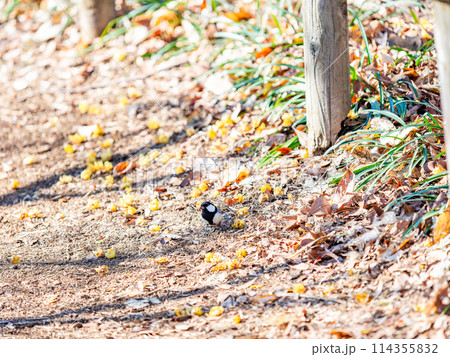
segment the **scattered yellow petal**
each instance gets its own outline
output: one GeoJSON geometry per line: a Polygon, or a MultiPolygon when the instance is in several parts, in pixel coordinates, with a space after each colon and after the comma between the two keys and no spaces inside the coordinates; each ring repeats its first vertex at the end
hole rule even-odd
{"type": "Polygon", "coordinates": [[[429,309],[425,303],[419,303],[415,305],[415,310],[419,312],[426,313],[430,310],[429,309]]]}
{"type": "Polygon", "coordinates": [[[209,129],[207,133],[210,141],[211,141],[215,139],[217,135],[215,131],[213,129],[209,129]]]}
{"type": "Polygon", "coordinates": [[[205,192],[203,191],[207,191],[209,188],[208,184],[203,182],[204,183],[201,183],[198,187],[199,190],[205,192]]]}
{"type": "Polygon", "coordinates": [[[189,128],[186,130],[186,134],[189,138],[190,137],[195,134],[195,130],[191,128],[189,128]]]}
{"type": "Polygon", "coordinates": [[[292,200],[293,198],[292,194],[288,194],[288,200],[292,200]]]}
{"type": "Polygon", "coordinates": [[[172,157],[170,154],[166,153],[164,154],[162,154],[158,159],[158,161],[164,164],[168,162],[172,157]]]}
{"type": "Polygon", "coordinates": [[[202,193],[203,192],[196,188],[193,188],[190,195],[191,198],[196,198],[200,196],[201,196],[202,193]]]}
{"type": "Polygon", "coordinates": [[[56,216],[57,219],[64,219],[65,217],[65,213],[63,212],[59,212],[56,216]]]}
{"type": "Polygon", "coordinates": [[[18,216],[20,220],[22,220],[26,218],[29,218],[29,211],[26,209],[24,209],[20,211],[19,216],[18,216]]]}
{"type": "Polygon", "coordinates": [[[307,158],[309,157],[309,153],[307,149],[300,149],[299,152],[299,156],[302,158],[307,158]]]}
{"type": "Polygon", "coordinates": [[[102,152],[100,157],[101,157],[102,162],[103,161],[110,161],[112,157],[112,152],[110,150],[106,150],[102,152]]]}
{"type": "Polygon", "coordinates": [[[81,171],[81,175],[80,175],[83,180],[89,180],[91,178],[92,172],[92,171],[88,169],[83,169],[85,170],[81,171]]]}
{"type": "Polygon", "coordinates": [[[360,293],[356,294],[355,298],[359,304],[361,304],[366,303],[370,301],[370,297],[369,294],[364,292],[365,293],[360,293]]]}
{"type": "Polygon", "coordinates": [[[103,135],[104,132],[103,131],[102,127],[98,124],[97,124],[95,129],[93,131],[91,135],[92,138],[96,138],[103,135]]]}
{"type": "Polygon", "coordinates": [[[143,225],[147,222],[146,221],[144,217],[139,217],[135,220],[135,224],[139,225],[143,225]]]}
{"type": "Polygon", "coordinates": [[[150,202],[149,207],[151,211],[155,211],[160,209],[160,203],[158,199],[156,198],[154,199],[150,202]]]}
{"type": "Polygon", "coordinates": [[[123,52],[119,50],[117,51],[115,51],[113,55],[113,59],[118,62],[119,62],[123,61],[126,57],[126,54],[123,52]]]}
{"type": "Polygon", "coordinates": [[[324,288],[322,292],[323,292],[324,295],[328,295],[333,292],[334,292],[336,288],[335,285],[336,284],[331,284],[331,285],[324,288]]]}
{"type": "Polygon", "coordinates": [[[113,139],[107,139],[99,143],[99,145],[100,147],[105,149],[110,147],[112,145],[113,141],[113,139]]]}
{"type": "Polygon", "coordinates": [[[303,284],[298,284],[294,286],[293,289],[292,289],[294,293],[299,294],[303,293],[307,290],[306,289],[303,284]]]}
{"type": "Polygon", "coordinates": [[[116,212],[118,210],[117,206],[113,203],[114,204],[110,204],[108,207],[108,211],[111,212],[116,212]]]}
{"type": "Polygon", "coordinates": [[[61,175],[59,179],[58,184],[61,185],[69,183],[73,181],[73,176],[69,175],[61,175]]]}
{"type": "Polygon", "coordinates": [[[229,269],[230,270],[236,269],[240,267],[240,262],[236,259],[228,259],[222,262],[219,262],[216,266],[211,269],[211,271],[221,271],[229,269]]]}
{"type": "Polygon", "coordinates": [[[103,249],[99,247],[100,248],[98,248],[92,253],[98,258],[102,257],[106,254],[105,253],[103,249]]]}
{"type": "Polygon", "coordinates": [[[29,210],[29,214],[28,212],[30,218],[37,218],[41,217],[41,216],[40,212],[36,209],[38,208],[33,208],[29,210]]]}
{"type": "Polygon", "coordinates": [[[116,257],[116,253],[114,249],[110,248],[110,250],[109,248],[105,254],[105,257],[108,259],[112,259],[116,257]]]}
{"type": "Polygon", "coordinates": [[[213,191],[211,194],[212,197],[216,197],[220,195],[220,191],[216,190],[217,191],[213,191]]]}
{"type": "Polygon", "coordinates": [[[239,258],[243,258],[247,256],[247,253],[245,249],[243,248],[239,249],[236,253],[237,257],[239,258]]]}
{"type": "Polygon", "coordinates": [[[114,179],[112,175],[107,175],[104,179],[103,181],[105,185],[109,187],[113,186],[114,182],[114,179]]]}
{"type": "Polygon", "coordinates": [[[165,256],[163,257],[161,257],[153,259],[156,263],[158,263],[163,264],[168,262],[168,258],[165,256]]]}
{"type": "Polygon", "coordinates": [[[234,199],[238,200],[236,201],[239,202],[243,202],[244,200],[244,196],[241,194],[236,194],[235,196],[234,194],[234,199]]]}
{"type": "Polygon", "coordinates": [[[154,225],[150,226],[149,230],[152,232],[159,232],[160,230],[160,226],[158,225],[154,225]]]}
{"type": "Polygon", "coordinates": [[[180,150],[176,152],[175,157],[178,161],[179,160],[184,156],[184,154],[183,150],[180,150]]]}
{"type": "Polygon", "coordinates": [[[86,139],[86,137],[79,134],[80,133],[76,133],[72,135],[69,135],[69,141],[73,144],[79,144],[85,141],[86,139]]]}
{"type": "Polygon", "coordinates": [[[64,151],[69,154],[74,153],[74,149],[72,145],[70,144],[65,144],[64,147],[64,151]]]}
{"type": "Polygon", "coordinates": [[[87,101],[82,100],[84,101],[80,101],[78,105],[79,110],[81,114],[85,114],[87,111],[89,106],[87,102],[87,101]]]}
{"type": "Polygon", "coordinates": [[[248,214],[249,214],[249,207],[244,207],[240,209],[236,212],[237,216],[244,216],[248,214]]]}
{"type": "Polygon", "coordinates": [[[108,266],[104,265],[100,266],[96,268],[95,267],[95,271],[100,275],[108,274],[109,270],[108,266]]]}
{"type": "Polygon", "coordinates": [[[167,144],[169,140],[169,137],[165,134],[160,134],[155,140],[156,143],[163,144],[167,144]]]}
{"type": "Polygon", "coordinates": [[[136,212],[136,208],[132,206],[129,206],[125,208],[125,214],[128,215],[134,215],[136,212]]]}
{"type": "Polygon", "coordinates": [[[28,155],[30,156],[26,156],[23,161],[23,164],[26,165],[32,165],[34,163],[34,159],[32,155],[28,155]]]}
{"type": "Polygon", "coordinates": [[[282,188],[278,186],[279,187],[275,187],[274,191],[274,195],[277,196],[283,195],[283,193],[284,193],[282,188]]]}
{"type": "Polygon", "coordinates": [[[133,87],[129,87],[127,90],[127,94],[129,98],[133,98],[134,99],[140,98],[142,96],[142,92],[137,89],[138,88],[133,87]]]}
{"type": "Polygon", "coordinates": [[[192,314],[195,315],[199,316],[203,315],[203,311],[201,307],[196,306],[196,308],[195,306],[192,310],[192,314]]]}
{"type": "Polygon", "coordinates": [[[293,123],[294,122],[291,114],[289,113],[284,113],[281,118],[283,121],[282,127],[290,127],[293,123]]]}
{"type": "Polygon", "coordinates": [[[233,322],[237,324],[241,323],[241,321],[242,321],[240,316],[238,315],[236,315],[233,320],[233,322]]]}
{"type": "Polygon", "coordinates": [[[244,221],[239,219],[235,219],[233,225],[231,226],[235,229],[242,229],[244,226],[244,221]]]}
{"type": "Polygon", "coordinates": [[[18,264],[21,259],[22,258],[18,255],[12,255],[10,259],[11,264],[18,264]]]}
{"type": "Polygon", "coordinates": [[[89,105],[88,112],[90,114],[92,114],[96,115],[103,114],[103,108],[99,105],[91,105],[90,107],[89,105]]]}
{"type": "Polygon", "coordinates": [[[184,168],[181,166],[179,166],[175,168],[175,174],[177,175],[181,174],[185,172],[184,168]]]}
{"type": "Polygon", "coordinates": [[[250,286],[250,289],[259,289],[263,287],[265,285],[261,284],[259,285],[254,285],[250,286]]]}
{"type": "Polygon", "coordinates": [[[270,193],[272,190],[271,186],[268,184],[266,184],[262,186],[261,185],[260,190],[264,193],[270,193]]]}
{"type": "Polygon", "coordinates": [[[152,117],[148,119],[147,126],[150,130],[151,129],[155,130],[160,128],[161,126],[161,122],[156,118],[152,117]]]}
{"type": "Polygon", "coordinates": [[[242,171],[239,174],[237,179],[236,180],[237,184],[238,183],[243,180],[250,176],[250,171],[248,169],[244,167],[242,171]]]}
{"type": "Polygon", "coordinates": [[[88,208],[92,210],[97,209],[100,205],[98,200],[93,199],[89,199],[88,202],[88,208]]]}
{"type": "Polygon", "coordinates": [[[129,104],[129,100],[128,97],[125,96],[121,96],[119,99],[119,106],[124,107],[128,105],[129,104]]]}
{"type": "Polygon", "coordinates": [[[134,201],[134,195],[130,194],[127,194],[122,196],[119,202],[119,205],[124,208],[132,205],[134,201]]]}
{"type": "Polygon", "coordinates": [[[10,183],[9,187],[12,189],[17,189],[19,186],[19,184],[18,180],[13,179],[13,180],[10,181],[10,183]]]}
{"type": "Polygon", "coordinates": [[[55,116],[56,117],[52,117],[50,121],[51,127],[55,127],[59,120],[59,118],[55,116]]]}
{"type": "Polygon", "coordinates": [[[205,262],[217,263],[221,262],[222,258],[220,254],[212,253],[206,253],[204,258],[205,262]]]}
{"type": "Polygon", "coordinates": [[[210,310],[208,316],[209,317],[217,317],[221,316],[224,312],[224,308],[221,306],[212,306],[210,310]]]}

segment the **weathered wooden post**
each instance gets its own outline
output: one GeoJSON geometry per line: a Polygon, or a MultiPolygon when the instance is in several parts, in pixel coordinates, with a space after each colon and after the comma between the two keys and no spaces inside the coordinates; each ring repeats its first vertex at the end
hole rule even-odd
{"type": "Polygon", "coordinates": [[[83,41],[88,43],[92,42],[94,38],[100,36],[108,23],[116,17],[115,8],[115,0],[78,0],[80,15],[81,36],[83,41]]]}
{"type": "Polygon", "coordinates": [[[443,110],[444,118],[444,129],[446,149],[449,153],[447,153],[447,167],[450,168],[450,88],[450,0],[435,0],[434,3],[435,29],[435,35],[440,85],[441,105],[443,110]]]}
{"type": "Polygon", "coordinates": [[[308,133],[308,150],[311,155],[320,153],[334,142],[341,127],[341,123],[346,117],[350,109],[351,101],[350,75],[349,70],[347,0],[304,0],[302,5],[304,30],[306,93],[306,102],[308,133]]]}

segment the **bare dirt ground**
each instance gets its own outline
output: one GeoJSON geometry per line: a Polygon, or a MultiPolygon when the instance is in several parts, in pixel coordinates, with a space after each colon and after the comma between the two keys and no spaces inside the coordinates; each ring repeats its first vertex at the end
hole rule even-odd
{"type": "MultiPolygon", "coordinates": [[[[10,20],[0,25],[1,87],[0,110],[0,335],[4,338],[143,338],[147,337],[220,338],[450,338],[450,316],[439,314],[448,288],[448,253],[441,244],[426,248],[422,232],[403,244],[401,237],[405,225],[399,215],[377,212],[375,204],[325,217],[305,215],[299,226],[291,227],[290,217],[301,215],[321,193],[335,193],[326,183],[336,163],[325,157],[301,159],[296,167],[280,160],[278,167],[290,167],[281,173],[272,168],[255,172],[233,190],[212,198],[209,191],[198,198],[190,198],[193,185],[180,185],[186,174],[175,175],[173,169],[182,164],[188,173],[194,158],[209,156],[206,127],[221,116],[223,103],[214,101],[194,80],[207,69],[203,65],[176,58],[173,67],[140,80],[129,79],[155,70],[151,62],[138,60],[139,47],[132,43],[111,42],[108,53],[100,49],[81,57],[75,55],[70,37],[77,28],[68,28],[63,38],[39,42],[32,41],[37,24],[10,20]],[[108,212],[108,205],[119,202],[126,192],[122,177],[115,174],[113,186],[105,188],[105,174],[95,174],[88,180],[81,179],[80,174],[86,167],[86,154],[92,150],[99,156],[103,150],[97,142],[112,139],[112,165],[155,149],[175,156],[182,149],[185,157],[167,163],[156,160],[129,173],[136,212],[127,216],[119,206],[119,212],[108,212]],[[238,192],[246,199],[233,206],[230,216],[243,207],[249,207],[244,229],[208,229],[195,206],[200,199],[209,199],[225,210],[225,201],[238,192]],[[62,147],[80,125],[100,124],[104,135],[77,145],[75,153],[67,154],[62,147]],[[207,253],[221,254],[222,258],[234,259],[241,248],[248,254],[239,258],[240,268],[221,270],[204,258],[207,253]],[[268,202],[258,202],[260,185],[283,186],[283,195],[270,197],[268,202]],[[144,94],[123,108],[118,103],[131,85],[144,94]],[[101,106],[104,114],[81,114],[77,104],[83,100],[101,106]],[[98,249],[115,248],[116,258],[97,257],[92,253],[98,249]],[[128,55],[122,63],[112,60],[110,54],[119,46],[128,55]],[[163,123],[159,130],[148,129],[146,120],[154,115],[163,123]],[[19,219],[23,209],[36,209],[42,217],[19,219]],[[376,228],[381,232],[381,238],[375,241],[361,237],[376,228]],[[156,196],[160,202],[160,210],[144,211],[156,196]],[[162,132],[170,138],[168,144],[158,144],[154,141],[162,132]],[[73,175],[72,183],[58,184],[61,175],[73,175]],[[100,208],[88,209],[88,199],[98,200],[100,208]],[[104,264],[109,268],[108,274],[98,274],[95,269],[104,264]],[[31,154],[34,159],[33,165],[25,165],[22,160],[31,154]],[[10,188],[10,179],[17,179],[21,185],[16,189],[10,188]],[[21,256],[18,265],[10,262],[12,255],[21,256]],[[160,225],[160,232],[150,232],[151,225],[160,225]],[[213,316],[217,306],[223,306],[223,313],[213,316]],[[166,264],[151,260],[162,257],[167,257],[166,264]],[[192,128],[195,135],[187,136],[186,128],[192,128]],[[85,88],[80,94],[69,91],[77,88],[85,88]],[[146,216],[146,222],[139,224],[137,218],[146,216]]],[[[228,157],[219,150],[217,157],[228,157]]],[[[252,161],[242,156],[244,164],[252,161]]]]}

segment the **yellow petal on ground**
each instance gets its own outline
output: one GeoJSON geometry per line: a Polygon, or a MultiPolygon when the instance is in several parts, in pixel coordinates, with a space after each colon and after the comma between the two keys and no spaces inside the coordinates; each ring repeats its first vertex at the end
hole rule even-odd
{"type": "Polygon", "coordinates": [[[336,288],[335,284],[331,284],[331,285],[324,288],[322,292],[324,295],[328,295],[336,290],[336,288]]]}
{"type": "Polygon", "coordinates": [[[155,139],[155,143],[163,144],[167,144],[169,140],[169,136],[168,136],[165,134],[161,134],[155,139]]]}
{"type": "Polygon", "coordinates": [[[61,175],[59,179],[58,184],[61,185],[69,183],[73,181],[73,176],[69,175],[61,175]]]}
{"type": "Polygon", "coordinates": [[[85,114],[87,112],[89,105],[87,102],[88,101],[82,100],[84,101],[80,101],[78,105],[79,110],[81,114],[85,114]]]}
{"type": "Polygon", "coordinates": [[[221,316],[224,312],[224,308],[221,306],[212,306],[208,314],[208,317],[217,317],[221,316]]]}
{"type": "Polygon", "coordinates": [[[108,207],[108,211],[111,212],[116,212],[118,210],[116,205],[113,203],[114,204],[110,204],[108,207]]]}
{"type": "Polygon", "coordinates": [[[97,124],[95,129],[93,131],[91,135],[92,138],[96,138],[103,135],[104,132],[103,131],[102,127],[98,124],[97,124]]]}
{"type": "Polygon", "coordinates": [[[105,149],[110,147],[112,144],[113,143],[113,139],[107,139],[103,141],[99,143],[98,143],[100,147],[105,149]]]}
{"type": "Polygon", "coordinates": [[[168,262],[168,257],[164,256],[165,257],[161,257],[153,259],[156,263],[163,264],[168,262]]]}
{"type": "Polygon", "coordinates": [[[191,128],[189,128],[186,130],[186,134],[189,138],[190,137],[195,134],[195,130],[191,128]]]}
{"type": "Polygon", "coordinates": [[[103,249],[99,247],[100,248],[98,248],[92,253],[98,258],[102,257],[106,254],[105,253],[103,249]]]}
{"type": "Polygon", "coordinates": [[[84,180],[86,180],[90,179],[91,175],[92,175],[92,171],[90,169],[86,169],[82,171],[80,177],[84,180]]]}
{"type": "Polygon", "coordinates": [[[148,128],[154,130],[159,129],[161,127],[161,123],[157,118],[151,117],[148,119],[147,126],[148,128]]]}
{"type": "Polygon", "coordinates": [[[177,175],[181,174],[185,172],[184,168],[181,166],[179,166],[175,168],[175,174],[177,175]]]}
{"type": "Polygon", "coordinates": [[[242,321],[240,316],[238,315],[236,315],[233,320],[234,323],[237,324],[241,323],[241,321],[242,321]]]}
{"type": "Polygon", "coordinates": [[[158,159],[158,161],[164,164],[168,162],[172,157],[170,154],[166,153],[164,154],[162,154],[158,159]]]}
{"type": "Polygon", "coordinates": [[[24,210],[21,210],[18,216],[19,219],[22,220],[26,218],[29,218],[29,211],[26,209],[22,209],[24,210]]]}
{"type": "Polygon", "coordinates": [[[198,188],[199,190],[205,192],[203,191],[207,191],[209,188],[208,184],[204,182],[202,183],[198,186],[198,188]]]}
{"type": "Polygon", "coordinates": [[[121,96],[119,99],[119,106],[124,107],[128,105],[129,104],[129,100],[128,97],[125,96],[121,96]]]}
{"type": "Polygon", "coordinates": [[[243,248],[239,249],[236,253],[237,257],[239,258],[243,258],[247,256],[247,253],[245,249],[243,248]]]}
{"type": "Polygon", "coordinates": [[[201,196],[202,192],[203,191],[201,191],[197,188],[193,188],[190,195],[191,198],[196,198],[200,196],[201,196]]]}
{"type": "Polygon", "coordinates": [[[369,302],[370,300],[370,295],[368,293],[364,292],[360,292],[355,295],[355,298],[359,304],[363,304],[369,302]]]}
{"type": "Polygon", "coordinates": [[[149,207],[151,211],[155,211],[160,209],[160,203],[158,199],[156,198],[154,199],[150,202],[149,207]]]}
{"type": "Polygon", "coordinates": [[[28,214],[30,218],[37,218],[41,217],[41,213],[39,212],[37,208],[33,208],[31,209],[30,209],[28,214]]]}
{"type": "Polygon", "coordinates": [[[270,193],[272,191],[272,187],[268,184],[266,184],[262,186],[261,185],[260,190],[264,193],[270,193]]]}
{"type": "Polygon", "coordinates": [[[207,133],[210,141],[211,141],[215,139],[217,135],[215,131],[213,129],[209,129],[207,133]]]}
{"type": "Polygon", "coordinates": [[[244,196],[241,194],[236,194],[235,196],[234,194],[234,199],[238,200],[236,201],[239,202],[243,202],[244,200],[244,196]]]}
{"type": "Polygon", "coordinates": [[[34,162],[34,157],[31,155],[26,156],[23,160],[23,164],[26,165],[32,165],[34,162]]]}
{"type": "Polygon", "coordinates": [[[127,94],[129,98],[136,99],[141,97],[142,96],[142,92],[137,89],[138,88],[133,87],[129,87],[127,90],[127,94]]]}
{"type": "Polygon", "coordinates": [[[65,144],[64,147],[64,151],[69,154],[74,153],[75,150],[74,149],[72,145],[70,144],[65,144]]]}
{"type": "Polygon", "coordinates": [[[9,187],[12,189],[17,189],[19,187],[19,183],[18,180],[13,179],[13,180],[10,181],[9,187]]]}
{"type": "Polygon", "coordinates": [[[18,264],[20,262],[21,258],[19,255],[12,255],[10,259],[10,263],[13,264],[18,264]]]}
{"type": "Polygon", "coordinates": [[[100,275],[108,274],[109,270],[108,266],[104,265],[100,266],[96,268],[95,267],[95,271],[100,275]]]}
{"type": "Polygon", "coordinates": [[[109,248],[105,254],[105,257],[108,259],[112,259],[116,257],[116,253],[114,249],[110,248],[110,250],[109,248]]]}
{"type": "Polygon", "coordinates": [[[217,191],[213,191],[211,194],[212,197],[216,197],[220,195],[220,191],[216,190],[217,191]]]}
{"type": "Polygon", "coordinates": [[[194,315],[200,316],[203,315],[203,311],[201,307],[196,306],[195,308],[194,306],[191,313],[194,315]]]}
{"type": "Polygon", "coordinates": [[[56,218],[59,219],[63,219],[65,218],[65,214],[64,212],[60,212],[56,214],[56,218]]]}
{"type": "Polygon", "coordinates": [[[249,207],[244,207],[240,209],[236,212],[237,216],[244,216],[249,214],[249,207]]]}
{"type": "Polygon", "coordinates": [[[283,193],[284,193],[282,188],[280,187],[275,187],[274,191],[274,195],[277,196],[283,195],[283,193]]]}
{"type": "Polygon", "coordinates": [[[110,161],[112,157],[112,153],[111,150],[104,150],[101,154],[101,160],[104,161],[110,161]]]}
{"type": "Polygon", "coordinates": [[[125,214],[128,215],[134,215],[136,212],[136,208],[132,206],[129,206],[125,208],[125,214]]]}
{"type": "Polygon", "coordinates": [[[233,225],[231,226],[235,229],[242,229],[244,226],[244,221],[239,219],[235,219],[233,225]]]}
{"type": "Polygon", "coordinates": [[[149,230],[152,232],[159,232],[160,230],[160,226],[158,225],[154,225],[150,226],[149,230]]]}
{"type": "Polygon", "coordinates": [[[283,121],[282,127],[289,127],[294,123],[292,115],[289,113],[284,113],[281,118],[283,121]]]}
{"type": "Polygon", "coordinates": [[[306,289],[303,284],[298,284],[294,286],[293,289],[292,289],[294,293],[299,294],[303,293],[307,290],[306,289]]]}
{"type": "Polygon", "coordinates": [[[79,134],[80,133],[76,133],[72,135],[69,135],[69,141],[73,144],[79,144],[85,141],[86,139],[86,137],[79,134]]]}
{"type": "Polygon", "coordinates": [[[97,209],[100,205],[98,200],[93,199],[89,199],[88,202],[88,208],[92,210],[97,209]]]}
{"type": "Polygon", "coordinates": [[[122,51],[115,51],[113,55],[113,59],[118,62],[120,62],[124,60],[126,58],[126,54],[122,51]]]}
{"type": "Polygon", "coordinates": [[[104,112],[103,108],[99,105],[90,105],[88,109],[88,114],[99,115],[104,113],[104,112]]]}
{"type": "Polygon", "coordinates": [[[261,193],[258,199],[259,203],[268,202],[269,200],[269,195],[266,193],[261,193]]]}

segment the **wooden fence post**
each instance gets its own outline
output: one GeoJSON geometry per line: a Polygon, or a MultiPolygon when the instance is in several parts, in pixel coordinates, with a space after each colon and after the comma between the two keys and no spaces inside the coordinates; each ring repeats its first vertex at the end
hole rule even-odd
{"type": "Polygon", "coordinates": [[[320,153],[334,142],[341,127],[341,123],[346,117],[350,109],[351,101],[350,94],[351,90],[350,85],[348,37],[347,0],[303,0],[303,10],[305,61],[307,123],[308,127],[308,150],[311,155],[320,153]]]}
{"type": "Polygon", "coordinates": [[[115,0],[78,0],[80,19],[81,35],[83,42],[92,43],[94,38],[100,36],[108,23],[116,17],[115,8],[115,0]]]}
{"type": "Polygon", "coordinates": [[[447,154],[447,166],[450,170],[450,0],[436,0],[434,3],[435,29],[435,38],[436,42],[439,77],[440,86],[441,104],[443,110],[444,124],[445,143],[447,154]]]}

